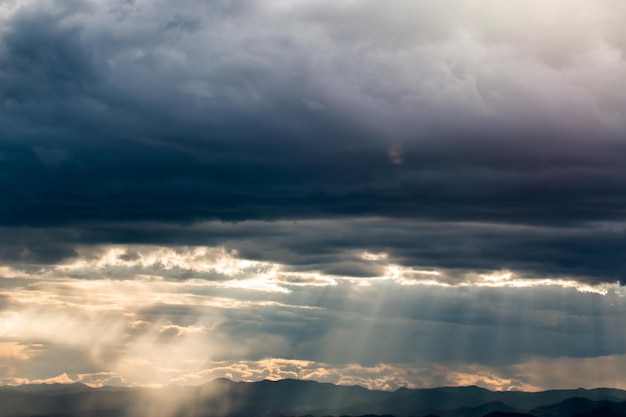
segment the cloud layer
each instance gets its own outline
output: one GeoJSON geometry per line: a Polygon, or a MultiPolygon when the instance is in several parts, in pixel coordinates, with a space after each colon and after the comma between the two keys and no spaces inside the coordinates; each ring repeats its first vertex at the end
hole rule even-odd
{"type": "Polygon", "coordinates": [[[286,375],[300,362],[296,376],[385,388],[478,382],[489,387],[547,388],[570,382],[567,377],[537,380],[537,364],[552,366],[581,358],[606,370],[623,361],[621,330],[625,243],[626,135],[626,4],[618,0],[481,1],[455,0],[443,3],[399,0],[388,6],[375,1],[183,0],[176,2],[137,0],[0,1],[0,329],[0,358],[12,359],[0,368],[0,381],[65,378],[138,384],[198,381],[213,375],[247,378],[286,375]],[[262,371],[274,360],[288,365],[275,373],[262,371]],[[455,346],[445,341],[454,336],[463,339],[455,346]],[[400,371],[412,363],[416,374],[400,371]]]}
{"type": "MultiPolygon", "coordinates": [[[[595,251],[595,240],[605,242],[607,227],[622,231],[624,176],[622,160],[626,91],[622,85],[624,40],[621,2],[567,2],[556,0],[542,6],[518,2],[504,7],[494,2],[457,1],[444,5],[407,1],[383,7],[374,2],[183,2],[174,7],[164,2],[122,1],[2,2],[2,137],[0,144],[3,197],[0,219],[5,226],[72,226],[80,229],[141,222],[186,223],[201,220],[264,220],[363,217],[417,219],[439,230],[456,228],[448,222],[499,223],[505,246],[527,241],[513,225],[570,226],[585,230],[563,240],[563,231],[552,230],[527,244],[558,247],[568,261],[555,260],[559,269],[571,262],[574,275],[596,274],[609,282],[621,278],[621,237],[609,240],[598,260],[577,269],[578,254],[595,251]],[[570,23],[565,30],[560,20],[565,15],[570,23]]],[[[524,263],[528,249],[513,246],[514,263],[524,263]]],[[[111,239],[134,239],[129,232],[111,239]]]]}
{"type": "Polygon", "coordinates": [[[250,380],[293,377],[385,389],[447,385],[479,384],[494,389],[542,389],[554,386],[614,384],[626,353],[621,330],[625,312],[623,288],[617,285],[591,286],[572,281],[527,279],[505,272],[449,278],[446,271],[417,270],[397,265],[383,253],[361,253],[361,262],[379,264],[380,276],[365,277],[330,275],[321,271],[294,271],[290,265],[247,260],[221,247],[89,246],[88,247],[66,263],[42,267],[25,266],[3,267],[1,272],[0,355],[4,360],[0,372],[0,382],[9,383],[70,380],[99,384],[155,385],[170,384],[197,384],[219,377],[250,380]],[[585,371],[541,376],[540,366],[557,367],[577,361],[604,370],[588,381],[585,371]]]}

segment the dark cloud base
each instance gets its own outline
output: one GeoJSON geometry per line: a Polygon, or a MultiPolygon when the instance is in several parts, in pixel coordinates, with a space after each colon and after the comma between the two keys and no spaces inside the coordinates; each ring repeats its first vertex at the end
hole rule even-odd
{"type": "Polygon", "coordinates": [[[157,223],[101,223],[62,228],[3,228],[0,240],[0,253],[9,265],[51,265],[77,257],[77,248],[87,245],[116,244],[222,246],[229,250],[236,250],[239,258],[277,263],[294,272],[318,271],[332,276],[375,277],[383,274],[379,263],[363,261],[363,253],[386,253],[389,262],[422,270],[447,270],[451,277],[457,276],[460,281],[466,272],[488,272],[500,270],[511,270],[527,278],[551,278],[575,279],[585,282],[622,282],[624,274],[623,254],[626,250],[623,230],[619,224],[601,223],[572,227],[525,226],[500,224],[468,223],[381,218],[359,219],[343,219],[330,220],[210,222],[181,225],[157,223]]]}
{"type": "MultiPolygon", "coordinates": [[[[45,263],[74,256],[75,246],[99,243],[217,244],[240,250],[243,257],[283,262],[295,268],[314,267],[331,274],[375,275],[375,271],[356,268],[345,254],[351,250],[386,251],[402,265],[431,268],[491,270],[512,269],[531,276],[573,276],[585,281],[624,281],[623,228],[626,187],[624,126],[613,118],[624,110],[624,89],[612,81],[621,61],[584,82],[577,79],[596,69],[583,58],[597,51],[571,46],[557,53],[525,42],[526,32],[504,34],[478,20],[459,19],[454,13],[420,4],[405,7],[418,17],[422,8],[438,17],[439,25],[410,25],[390,10],[381,10],[367,2],[354,12],[380,24],[374,33],[336,9],[292,8],[282,13],[243,1],[231,6],[217,1],[204,8],[189,0],[173,13],[165,4],[143,9],[133,2],[104,4],[78,1],[63,3],[21,3],[3,17],[1,47],[0,225],[4,226],[3,259],[19,262],[45,263]],[[469,45],[477,65],[451,46],[468,41],[455,35],[472,29],[484,34],[469,45]],[[503,42],[521,53],[520,61],[502,62],[492,57],[503,42]],[[309,39],[289,23],[296,20],[310,31],[309,39]],[[304,220],[303,230],[287,222],[304,220]]],[[[618,52],[624,44],[609,29],[597,36],[618,52]]]]}

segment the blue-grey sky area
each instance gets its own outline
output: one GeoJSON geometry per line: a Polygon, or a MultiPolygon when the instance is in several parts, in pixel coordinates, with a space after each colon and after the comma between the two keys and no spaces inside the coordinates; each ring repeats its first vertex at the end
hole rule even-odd
{"type": "Polygon", "coordinates": [[[626,388],[626,301],[626,82],[626,3],[620,0],[473,1],[223,0],[0,0],[0,384],[43,382],[137,385],[199,384],[221,376],[239,380],[299,378],[384,389],[476,384],[491,389],[537,389],[607,386],[626,388]]]}

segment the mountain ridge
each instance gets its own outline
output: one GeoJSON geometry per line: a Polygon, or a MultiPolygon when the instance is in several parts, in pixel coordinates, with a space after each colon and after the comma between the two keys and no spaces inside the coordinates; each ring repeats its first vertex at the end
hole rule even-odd
{"type": "Polygon", "coordinates": [[[577,413],[588,413],[601,408],[594,416],[607,410],[616,415],[626,414],[626,391],[612,388],[553,390],[534,392],[512,391],[492,391],[476,386],[424,388],[401,388],[394,391],[371,390],[358,385],[348,386],[308,380],[285,379],[276,381],[266,380],[251,382],[232,381],[225,378],[219,378],[205,384],[194,386],[172,386],[157,388],[105,387],[96,388],[83,384],[31,384],[19,386],[0,386],[0,417],[23,417],[55,415],[69,417],[142,417],[146,416],[167,417],[251,417],[391,415],[397,417],[418,417],[435,414],[440,417],[482,417],[488,414],[528,414],[537,417],[569,417],[577,413]]]}

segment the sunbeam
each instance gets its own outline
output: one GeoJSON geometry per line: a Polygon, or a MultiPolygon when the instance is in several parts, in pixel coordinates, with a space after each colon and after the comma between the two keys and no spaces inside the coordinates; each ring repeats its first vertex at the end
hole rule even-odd
{"type": "Polygon", "coordinates": [[[517,412],[536,417],[572,417],[571,409],[597,417],[597,407],[609,407],[614,417],[626,415],[626,332],[626,263],[626,2],[619,0],[397,0],[391,3],[374,0],[177,0],[0,0],[0,417],[56,416],[61,417],[258,417],[364,415],[468,417],[517,412]]]}

